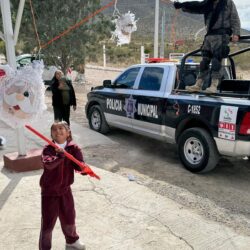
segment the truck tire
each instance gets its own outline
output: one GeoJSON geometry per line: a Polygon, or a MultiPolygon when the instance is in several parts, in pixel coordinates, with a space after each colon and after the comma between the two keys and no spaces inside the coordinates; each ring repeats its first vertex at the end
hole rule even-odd
{"type": "Polygon", "coordinates": [[[217,164],[219,160],[219,154],[215,142],[210,134],[206,130],[201,128],[196,127],[185,130],[179,137],[178,144],[178,151],[180,159],[185,168],[190,171],[194,173],[204,173],[209,171],[213,169],[217,164]]]}
{"type": "Polygon", "coordinates": [[[109,131],[109,127],[107,123],[104,115],[99,105],[95,105],[91,107],[89,111],[89,125],[92,130],[99,132],[103,134],[107,133],[109,131]]]}

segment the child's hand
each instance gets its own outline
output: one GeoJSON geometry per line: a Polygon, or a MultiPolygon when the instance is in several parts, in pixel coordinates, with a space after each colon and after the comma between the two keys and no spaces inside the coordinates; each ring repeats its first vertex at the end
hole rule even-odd
{"type": "Polygon", "coordinates": [[[64,158],[65,157],[64,150],[63,148],[57,148],[55,149],[56,153],[56,156],[59,158],[64,158]]]}
{"type": "Polygon", "coordinates": [[[58,153],[64,153],[64,149],[62,148],[57,148],[54,150],[58,153]]]}

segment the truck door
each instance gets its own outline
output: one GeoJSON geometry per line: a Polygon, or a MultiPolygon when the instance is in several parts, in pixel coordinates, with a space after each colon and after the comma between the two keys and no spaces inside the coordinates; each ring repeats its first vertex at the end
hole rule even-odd
{"type": "Polygon", "coordinates": [[[108,89],[104,95],[106,104],[105,102],[104,112],[107,122],[111,125],[129,130],[131,130],[132,126],[131,117],[126,105],[126,100],[131,96],[131,92],[133,87],[136,82],[141,68],[139,67],[134,67],[128,69],[121,74],[113,83],[113,87],[108,89]]]}
{"type": "Polygon", "coordinates": [[[163,117],[163,110],[165,105],[163,97],[166,78],[169,68],[161,66],[146,66],[143,70],[142,74],[137,86],[133,92],[133,98],[136,104],[135,107],[136,111],[134,117],[132,121],[133,129],[142,134],[150,135],[151,137],[160,138],[161,132],[161,128],[163,117]]]}

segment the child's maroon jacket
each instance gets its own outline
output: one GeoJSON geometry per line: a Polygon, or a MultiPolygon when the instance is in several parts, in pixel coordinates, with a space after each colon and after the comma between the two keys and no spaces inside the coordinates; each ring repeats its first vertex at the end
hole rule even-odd
{"type": "MultiPolygon", "coordinates": [[[[40,184],[42,191],[42,195],[57,196],[62,195],[69,190],[70,186],[74,181],[74,170],[81,171],[80,167],[70,160],[62,153],[57,153],[54,148],[50,145],[46,145],[43,150],[42,155],[42,162],[44,169],[43,173],[40,180],[40,184]]],[[[83,155],[80,148],[72,141],[71,141],[66,144],[65,150],[72,155],[79,161],[83,162],[83,155]]]]}

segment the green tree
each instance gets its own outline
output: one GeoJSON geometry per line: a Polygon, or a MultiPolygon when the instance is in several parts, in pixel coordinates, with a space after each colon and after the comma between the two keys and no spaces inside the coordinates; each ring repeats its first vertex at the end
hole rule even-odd
{"type": "Polygon", "coordinates": [[[1,39],[0,42],[0,54],[5,54],[5,44],[1,39]]]}
{"type": "MultiPolygon", "coordinates": [[[[53,64],[60,67],[65,73],[69,66],[77,67],[80,65],[84,65],[86,55],[90,53],[94,53],[95,50],[89,48],[100,46],[100,42],[111,37],[111,31],[114,27],[111,21],[111,16],[104,15],[100,12],[99,14],[90,19],[42,49],[41,52],[45,57],[46,64],[53,64]]],[[[100,0],[77,0],[73,1],[63,0],[57,1],[59,0],[32,0],[38,34],[42,45],[47,44],[47,42],[61,34],[70,27],[71,27],[101,8],[100,0]]],[[[34,30],[32,16],[29,1],[26,1],[20,32],[20,38],[22,42],[23,52],[29,53],[33,51],[38,52],[38,42],[34,30]]],[[[19,0],[12,0],[13,10],[14,14],[12,19],[15,19],[15,15],[18,8],[19,0]]]]}

